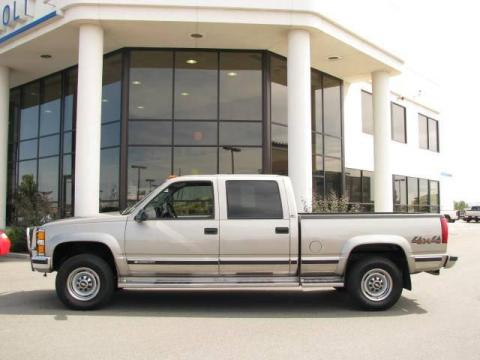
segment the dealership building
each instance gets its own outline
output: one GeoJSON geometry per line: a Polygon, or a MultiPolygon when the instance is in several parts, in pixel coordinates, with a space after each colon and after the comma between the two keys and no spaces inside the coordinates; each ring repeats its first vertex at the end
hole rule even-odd
{"type": "Polygon", "coordinates": [[[237,173],[290,175],[300,211],[310,211],[313,199],[343,196],[366,211],[439,212],[440,206],[448,208],[448,175],[442,159],[443,127],[436,99],[409,70],[400,56],[351,29],[329,13],[322,2],[303,0],[288,1],[284,0],[103,0],[1,0],[0,10],[0,228],[15,221],[15,194],[25,178],[33,179],[50,204],[53,217],[85,216],[122,209],[141,198],[170,175],[237,173]]]}

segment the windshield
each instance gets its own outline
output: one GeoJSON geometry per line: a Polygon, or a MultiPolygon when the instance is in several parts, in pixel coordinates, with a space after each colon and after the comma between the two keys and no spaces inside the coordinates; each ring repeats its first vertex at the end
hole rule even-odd
{"type": "MultiPolygon", "coordinates": [[[[132,213],[141,203],[155,191],[155,189],[152,190],[152,191],[147,194],[141,199],[121,212],[119,213],[122,215],[128,215],[132,213]]],[[[161,186],[164,184],[160,185],[161,186]]]]}

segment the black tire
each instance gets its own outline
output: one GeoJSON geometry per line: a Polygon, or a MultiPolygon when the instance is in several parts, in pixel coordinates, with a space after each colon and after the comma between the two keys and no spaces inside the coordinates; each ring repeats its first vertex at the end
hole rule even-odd
{"type": "Polygon", "coordinates": [[[464,220],[468,223],[470,223],[471,219],[466,219],[464,220]]]}
{"type": "Polygon", "coordinates": [[[366,257],[355,262],[348,271],[346,284],[349,294],[360,308],[367,310],[386,310],[395,304],[401,296],[403,289],[403,280],[402,273],[396,264],[387,258],[383,257],[366,257]],[[381,287],[377,289],[378,285],[383,283],[390,284],[382,291],[381,287]],[[365,284],[370,284],[375,289],[373,290],[365,284]],[[379,295],[373,292],[379,290],[379,295]],[[363,281],[366,286],[361,286],[363,281]],[[378,299],[374,298],[378,295],[378,299]]]}
{"type": "Polygon", "coordinates": [[[61,265],[56,278],[56,289],[57,295],[64,305],[72,309],[77,310],[88,310],[97,309],[107,304],[112,298],[115,288],[114,273],[110,265],[103,259],[93,254],[79,254],[68,259],[61,265]],[[92,283],[97,285],[95,287],[91,285],[92,283]]]}

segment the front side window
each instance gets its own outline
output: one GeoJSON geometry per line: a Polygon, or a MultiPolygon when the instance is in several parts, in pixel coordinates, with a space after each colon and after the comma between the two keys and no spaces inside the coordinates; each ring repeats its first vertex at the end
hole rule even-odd
{"type": "Polygon", "coordinates": [[[279,219],[283,218],[282,206],[278,184],[274,181],[231,180],[226,182],[228,219],[279,219]]]}
{"type": "Polygon", "coordinates": [[[213,187],[211,182],[202,181],[204,182],[180,182],[172,184],[157,195],[144,209],[148,219],[185,219],[200,218],[202,219],[214,217],[214,204],[213,187]]]}

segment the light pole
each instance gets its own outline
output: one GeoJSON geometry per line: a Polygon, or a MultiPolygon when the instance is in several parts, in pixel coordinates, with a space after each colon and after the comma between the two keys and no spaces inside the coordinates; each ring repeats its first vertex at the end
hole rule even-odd
{"type": "Polygon", "coordinates": [[[137,201],[139,201],[140,183],[140,176],[141,170],[144,170],[148,168],[145,166],[135,165],[131,165],[131,168],[136,169],[137,169],[137,201]]]}
{"type": "Polygon", "coordinates": [[[145,179],[145,180],[149,185],[149,191],[150,193],[152,189],[152,185],[155,180],[156,179],[145,179]]]}
{"type": "Polygon", "coordinates": [[[236,173],[235,172],[234,167],[234,153],[237,152],[241,152],[241,149],[237,147],[229,146],[223,146],[223,149],[231,152],[231,164],[232,174],[236,173]]]}

